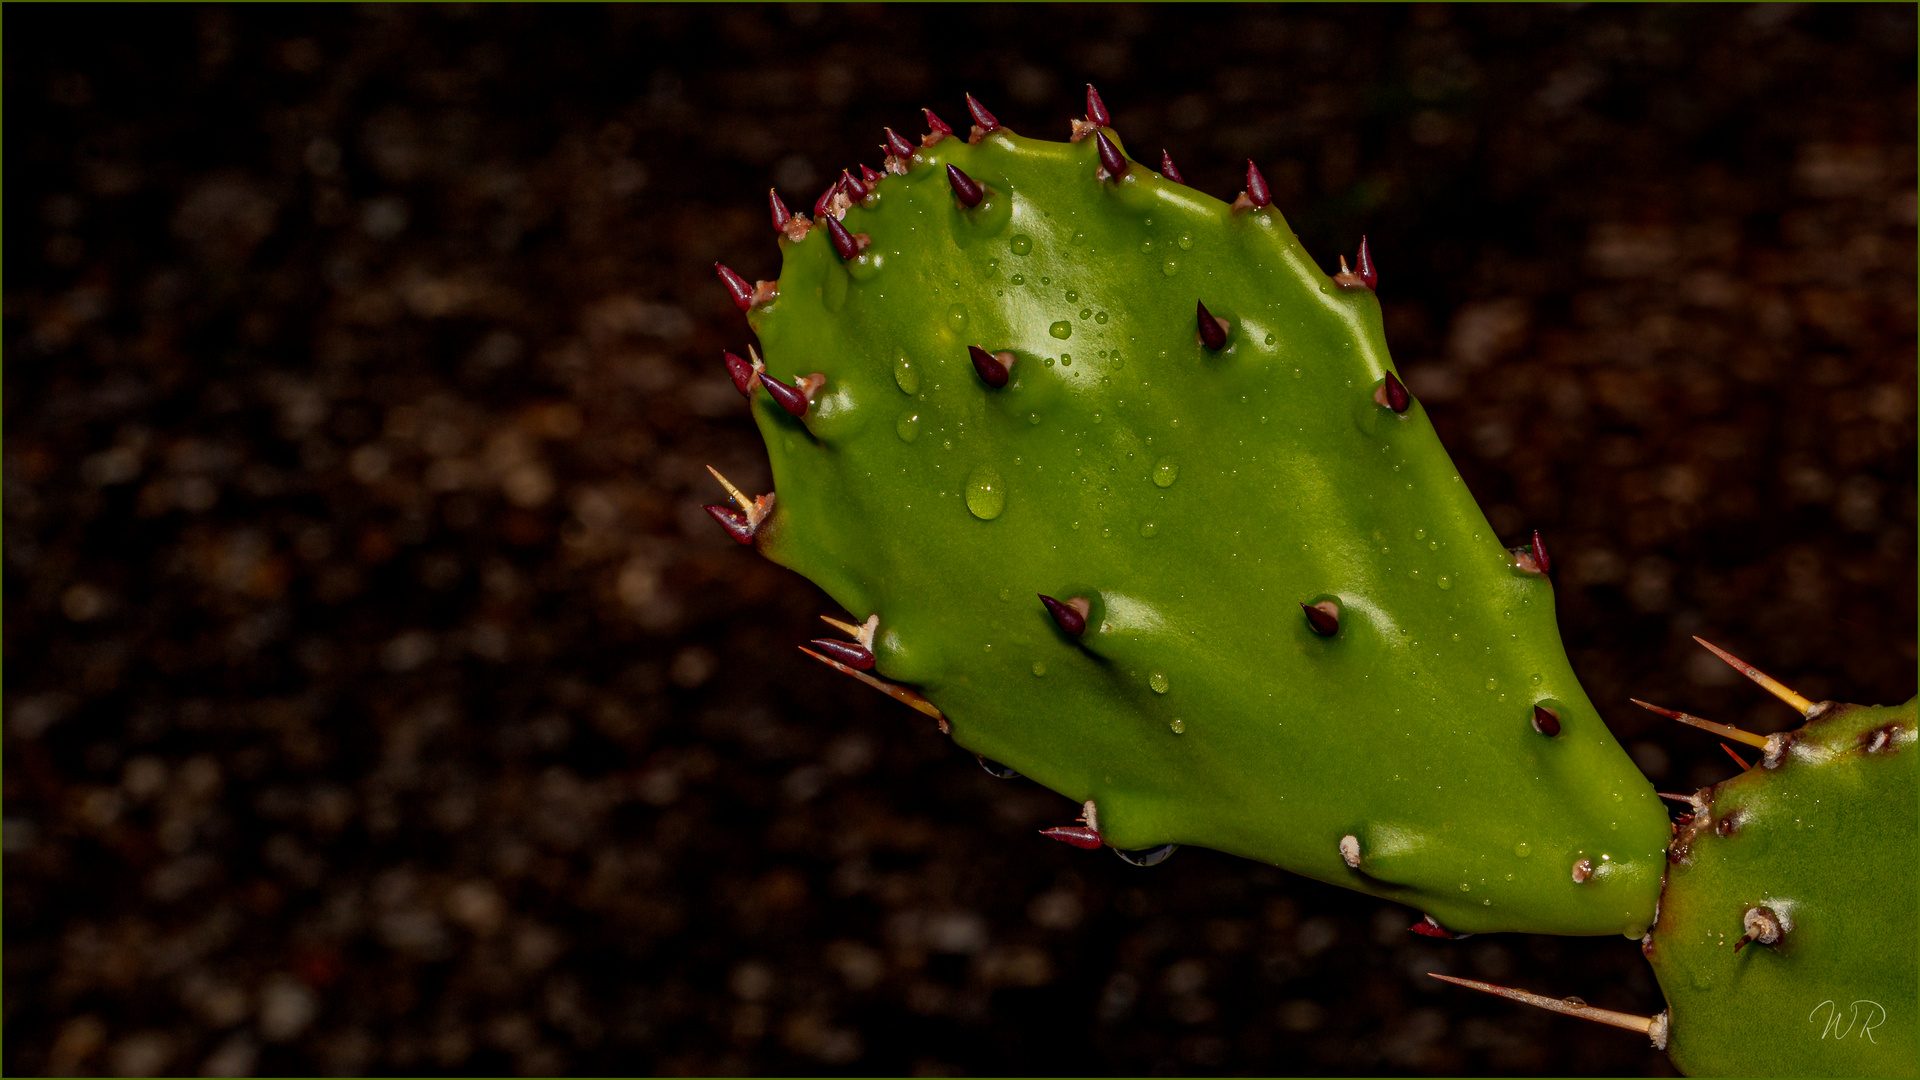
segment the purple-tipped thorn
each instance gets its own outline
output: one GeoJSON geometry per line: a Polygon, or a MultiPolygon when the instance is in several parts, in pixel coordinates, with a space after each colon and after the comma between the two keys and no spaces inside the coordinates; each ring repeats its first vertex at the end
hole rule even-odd
{"type": "Polygon", "coordinates": [[[1103,846],[1103,841],[1099,833],[1090,827],[1078,826],[1067,826],[1042,830],[1040,834],[1050,839],[1056,840],[1084,850],[1093,850],[1103,846]]]}
{"type": "Polygon", "coordinates": [[[869,650],[857,644],[830,639],[815,639],[810,642],[823,654],[849,667],[863,671],[873,669],[876,659],[869,650]]]}
{"type": "Polygon", "coordinates": [[[775,189],[769,189],[769,205],[773,227],[778,231],[784,232],[793,215],[781,199],[775,189]]]}
{"type": "Polygon", "coordinates": [[[911,158],[915,151],[913,145],[890,128],[885,128],[886,139],[883,147],[889,155],[905,160],[911,158]]]}
{"type": "Polygon", "coordinates": [[[975,123],[981,129],[982,133],[990,133],[999,127],[998,121],[980,102],[969,93],[966,97],[967,107],[975,123]]]}
{"type": "Polygon", "coordinates": [[[1405,413],[1410,406],[1412,397],[1409,391],[1393,372],[1389,371],[1386,375],[1382,389],[1386,405],[1396,413],[1405,413]]]}
{"type": "Polygon", "coordinates": [[[750,398],[753,378],[755,373],[749,361],[727,350],[724,354],[727,368],[734,384],[743,396],[750,398]]]}
{"type": "Polygon", "coordinates": [[[1323,601],[1318,604],[1308,604],[1304,603],[1300,605],[1312,631],[1321,637],[1330,637],[1336,634],[1339,628],[1338,611],[1337,606],[1328,601],[1323,601]]]}
{"type": "Polygon", "coordinates": [[[1164,177],[1176,183],[1184,185],[1184,178],[1171,158],[1169,153],[1164,148],[1161,163],[1161,171],[1164,177]]]}
{"type": "Polygon", "coordinates": [[[883,178],[884,174],[862,163],[859,167],[862,181],[870,191],[874,183],[883,178]]]}
{"type": "Polygon", "coordinates": [[[737,541],[742,544],[752,544],[755,537],[755,529],[746,513],[733,508],[721,505],[706,505],[702,507],[737,541]]]}
{"type": "Polygon", "coordinates": [[[753,288],[735,272],[722,263],[716,262],[715,268],[730,296],[738,309],[744,312],[750,309],[752,302],[753,288]]]}
{"type": "Polygon", "coordinates": [[[1556,713],[1542,705],[1536,705],[1533,710],[1532,719],[1532,724],[1536,731],[1544,735],[1551,737],[1559,735],[1562,729],[1561,723],[1556,713]]]}
{"type": "Polygon", "coordinates": [[[1471,934],[1459,933],[1447,929],[1430,915],[1423,915],[1423,920],[1408,928],[1414,933],[1423,936],[1454,940],[1460,939],[1472,936],[1471,934]]]}
{"type": "Polygon", "coordinates": [[[1086,120],[1098,127],[1110,127],[1112,123],[1111,118],[1100,95],[1093,85],[1089,82],[1086,95],[1087,107],[1086,120]]]}
{"type": "Polygon", "coordinates": [[[759,374],[761,384],[781,407],[796,417],[804,416],[808,410],[810,403],[808,396],[797,388],[784,384],[762,370],[759,374]]]}
{"type": "Polygon", "coordinates": [[[1203,302],[1197,302],[1196,307],[1198,334],[1204,346],[1211,351],[1218,351],[1226,345],[1227,331],[1206,308],[1203,302]]]}
{"type": "Polygon", "coordinates": [[[834,217],[827,215],[824,219],[828,230],[832,246],[839,257],[843,260],[853,259],[859,252],[859,246],[849,231],[834,217]]]}
{"type": "Polygon", "coordinates": [[[928,108],[923,108],[922,110],[931,132],[942,136],[950,136],[954,134],[954,129],[928,108]]]}
{"type": "Polygon", "coordinates": [[[976,345],[969,345],[968,349],[973,365],[981,380],[991,387],[997,389],[1004,387],[1009,379],[1009,368],[993,354],[976,345]]]}
{"type": "Polygon", "coordinates": [[[1060,628],[1071,636],[1078,637],[1084,634],[1087,625],[1086,612],[1080,608],[1087,603],[1084,599],[1076,598],[1064,603],[1041,593],[1038,597],[1060,628]]]}
{"type": "Polygon", "coordinates": [[[962,206],[970,209],[978,205],[984,197],[984,187],[953,164],[947,164],[946,169],[947,177],[956,197],[962,206]]]}
{"type": "Polygon", "coordinates": [[[1356,258],[1355,273],[1370,290],[1376,289],[1378,280],[1378,274],[1371,258],[1367,239],[1363,234],[1356,258]]]}
{"type": "Polygon", "coordinates": [[[1263,175],[1251,159],[1248,158],[1246,176],[1246,197],[1254,209],[1264,208],[1271,203],[1271,194],[1263,175]]]}
{"type": "Polygon", "coordinates": [[[837,178],[816,201],[814,205],[814,214],[816,218],[830,215],[830,208],[834,196],[842,190],[842,182],[837,178]]]}
{"type": "Polygon", "coordinates": [[[1544,575],[1550,572],[1551,562],[1539,530],[1535,529],[1532,534],[1530,543],[1532,555],[1540,573],[1544,575]]]}
{"type": "Polygon", "coordinates": [[[1099,158],[1102,166],[1110,176],[1117,179],[1126,173],[1129,163],[1103,131],[1097,131],[1095,135],[1099,158]]]}
{"type": "Polygon", "coordinates": [[[846,192],[851,199],[857,202],[866,198],[871,192],[867,183],[861,179],[854,176],[847,170],[843,170],[838,183],[841,189],[846,192]]]}

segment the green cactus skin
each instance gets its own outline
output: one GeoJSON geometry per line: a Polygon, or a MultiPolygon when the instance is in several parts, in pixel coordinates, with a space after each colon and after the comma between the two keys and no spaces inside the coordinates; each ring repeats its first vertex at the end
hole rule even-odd
{"type": "Polygon", "coordinates": [[[1651,788],[1611,736],[1571,672],[1558,635],[1550,581],[1516,566],[1454,470],[1419,402],[1396,414],[1373,397],[1391,370],[1375,295],[1355,275],[1324,275],[1274,209],[1235,208],[1132,163],[1118,179],[1101,172],[1095,139],[1045,143],[995,128],[972,144],[952,136],[920,149],[843,220],[872,244],[843,261],[821,222],[799,240],[784,239],[778,294],[748,312],[773,377],[825,376],[802,419],[754,393],[779,499],[754,539],[763,554],[811,578],[859,620],[878,613],[877,674],[916,688],[945,712],[955,740],[1077,801],[1095,802],[1101,839],[1120,850],[1197,843],[1423,909],[1451,930],[1641,935],[1652,923],[1670,825],[1651,788]],[[1085,636],[1064,634],[1035,596],[1091,600],[1085,636]],[[968,345],[1014,355],[1010,382],[994,390],[973,371],[968,345]],[[1299,605],[1331,599],[1341,608],[1338,633],[1324,639],[1310,630],[1299,605]],[[950,162],[987,188],[984,200],[963,209],[944,173],[950,162]],[[1228,325],[1219,352],[1196,340],[1196,300],[1228,325]],[[1545,736],[1530,721],[1537,703],[1558,713],[1560,734],[1545,736]]]}
{"type": "Polygon", "coordinates": [[[1658,921],[1644,947],[1670,1005],[1669,1055],[1680,1069],[1694,1075],[1913,1076],[1920,1068],[1920,1046],[1916,1046],[1916,923],[1916,865],[1916,700],[1897,707],[1831,706],[1797,733],[1775,768],[1757,767],[1695,796],[1701,808],[1676,836],[1658,921]],[[1778,942],[1740,944],[1749,908],[1771,908],[1785,926],[1778,942]]]}

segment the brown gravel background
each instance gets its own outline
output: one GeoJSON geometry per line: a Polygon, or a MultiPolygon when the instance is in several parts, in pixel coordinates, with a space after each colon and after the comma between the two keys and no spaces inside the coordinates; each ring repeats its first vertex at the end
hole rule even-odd
{"type": "Polygon", "coordinates": [[[759,491],[766,465],[718,355],[748,337],[709,269],[723,258],[751,278],[777,271],[762,199],[770,182],[798,206],[928,103],[956,122],[970,88],[1015,129],[1061,137],[1090,78],[1143,158],[1169,146],[1195,185],[1230,197],[1249,154],[1322,262],[1372,236],[1394,352],[1502,534],[1546,530],[1575,667],[1625,743],[1664,790],[1720,780],[1735,768],[1709,739],[1632,710],[1628,693],[1769,731],[1792,717],[1690,645],[1703,632],[1817,697],[1901,701],[1915,690],[1915,23],[1911,5],[1395,7],[12,7],[5,50],[5,1068],[7,1072],[1050,1073],[1660,1073],[1670,1067],[1637,1038],[1446,990],[1421,972],[1476,974],[1645,1013],[1660,997],[1632,942],[1494,936],[1447,944],[1405,934],[1414,913],[1200,850],[1145,871],[1035,837],[1073,810],[1025,781],[994,782],[918,717],[793,652],[831,606],[812,586],[734,546],[702,515],[708,461],[759,491]]]}

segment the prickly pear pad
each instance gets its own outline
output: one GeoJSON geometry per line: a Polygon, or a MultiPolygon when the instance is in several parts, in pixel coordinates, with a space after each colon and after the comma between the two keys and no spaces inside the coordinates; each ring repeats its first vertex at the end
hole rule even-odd
{"type": "Polygon", "coordinates": [[[878,612],[877,673],[918,688],[947,714],[955,740],[1077,801],[1093,799],[1103,840],[1125,850],[1173,842],[1213,847],[1425,909],[1451,930],[1639,935],[1651,922],[1669,831],[1665,812],[1584,695],[1563,656],[1548,579],[1516,567],[1447,459],[1419,402],[1397,414],[1374,396],[1390,370],[1374,293],[1350,275],[1333,281],[1312,262],[1277,211],[1239,209],[1131,163],[1117,179],[1101,168],[1096,141],[1045,143],[995,129],[972,145],[954,136],[922,149],[845,213],[844,230],[871,243],[844,260],[823,221],[797,242],[784,238],[778,295],[748,313],[774,377],[826,377],[804,418],[754,397],[779,499],[757,542],[765,554],[815,580],[858,620],[878,612]],[[1065,634],[1035,596],[1090,600],[1085,635],[1065,634]],[[991,387],[970,363],[968,345],[1013,356],[1005,386],[991,387]],[[1337,602],[1338,632],[1316,635],[1299,605],[1337,602]],[[986,189],[978,204],[963,208],[945,171],[951,163],[986,189]],[[1217,352],[1197,336],[1196,303],[1203,303],[1228,331],[1217,352]],[[1560,734],[1544,735],[1530,721],[1537,703],[1558,714],[1560,734]]]}
{"type": "Polygon", "coordinates": [[[1920,1064],[1915,1018],[1916,894],[1916,701],[1890,708],[1841,706],[1808,723],[1774,769],[1755,768],[1702,793],[1707,806],[1681,831],[1648,955],[1670,1006],[1669,1055],[1687,1074],[1816,1076],[1913,1075],[1920,1064]],[[1778,927],[1778,940],[1742,942],[1754,908],[1765,908],[1778,927]]]}

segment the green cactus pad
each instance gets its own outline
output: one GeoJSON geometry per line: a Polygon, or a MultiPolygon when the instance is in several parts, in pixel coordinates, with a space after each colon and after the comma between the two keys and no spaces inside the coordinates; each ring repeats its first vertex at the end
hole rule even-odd
{"type": "Polygon", "coordinates": [[[1052,144],[998,129],[973,144],[951,137],[919,151],[843,219],[871,245],[843,261],[821,222],[785,251],[777,295],[749,311],[774,377],[825,376],[802,419],[754,394],[779,499],[756,539],[765,555],[812,578],[859,620],[878,613],[877,674],[916,688],[946,713],[955,740],[1097,810],[1101,839],[1119,849],[1201,844],[1421,908],[1452,930],[1640,935],[1651,923],[1669,832],[1666,814],[1574,680],[1556,629],[1551,582],[1516,566],[1456,473],[1419,402],[1398,414],[1374,399],[1391,370],[1374,292],[1352,275],[1329,279],[1273,209],[1237,209],[1134,164],[1118,180],[1100,175],[1095,140],[1052,144]],[[1048,616],[1036,594],[1091,601],[1085,636],[1069,636],[1048,616]],[[1009,382],[996,390],[975,373],[967,346],[1013,355],[1009,382]],[[961,208],[944,172],[950,162],[987,188],[977,207],[961,208]],[[1225,347],[1210,351],[1196,336],[1197,301],[1226,323],[1225,347]],[[1337,602],[1338,633],[1314,634],[1299,605],[1337,602]],[[1536,704],[1557,713],[1558,735],[1535,730],[1536,704]]]}
{"type": "Polygon", "coordinates": [[[1678,1068],[1695,1075],[1913,1076],[1920,1068],[1920,1047],[1916,1047],[1916,925],[1920,920],[1916,899],[1916,702],[1893,708],[1835,706],[1798,732],[1774,768],[1755,768],[1700,794],[1705,807],[1680,831],[1648,954],[1670,1006],[1669,1053],[1678,1068]],[[1779,941],[1741,944],[1750,910],[1765,907],[1780,925],[1779,941]]]}

